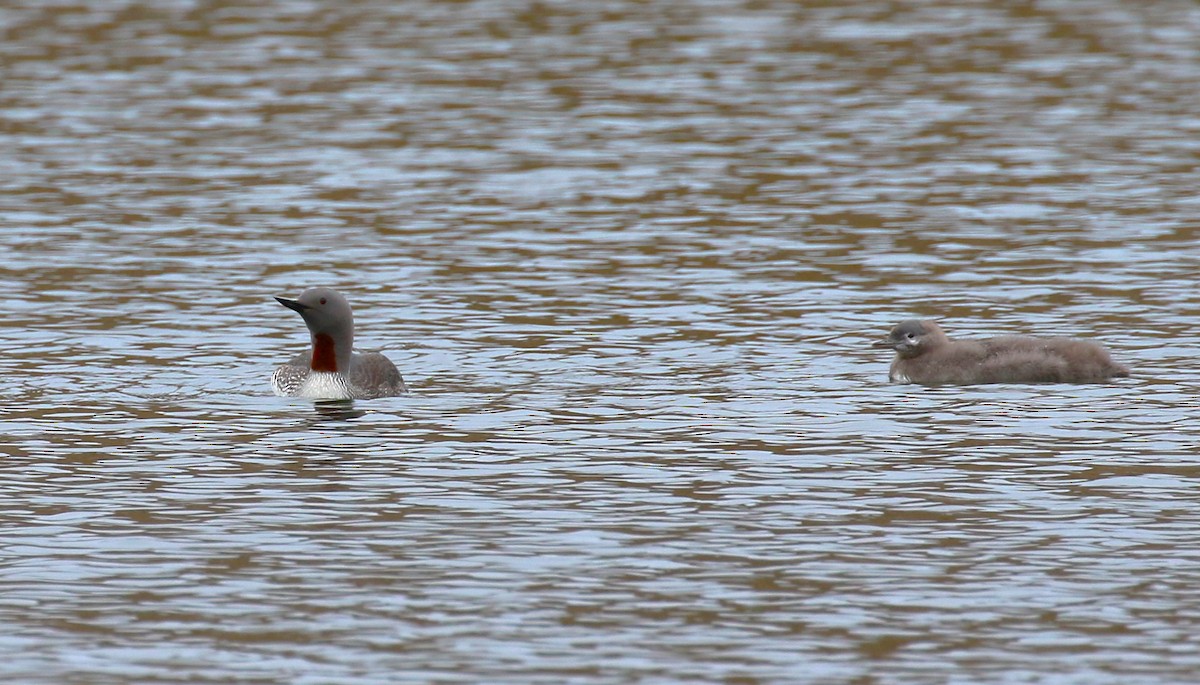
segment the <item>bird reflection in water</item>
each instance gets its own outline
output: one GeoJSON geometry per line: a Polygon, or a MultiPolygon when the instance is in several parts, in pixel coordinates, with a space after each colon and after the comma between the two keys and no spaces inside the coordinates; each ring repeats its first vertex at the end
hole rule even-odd
{"type": "Polygon", "coordinates": [[[324,400],[314,402],[314,407],[318,420],[327,421],[343,421],[356,419],[366,414],[364,410],[356,409],[353,400],[324,400]]]}

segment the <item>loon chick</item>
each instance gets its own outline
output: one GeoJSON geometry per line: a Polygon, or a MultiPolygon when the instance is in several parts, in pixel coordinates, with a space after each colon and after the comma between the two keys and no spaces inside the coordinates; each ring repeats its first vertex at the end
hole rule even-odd
{"type": "Polygon", "coordinates": [[[874,347],[894,349],[897,354],[889,370],[889,380],[927,385],[1007,383],[1098,383],[1129,375],[1129,368],[1113,361],[1106,350],[1096,343],[1060,337],[1002,336],[984,339],[951,340],[934,321],[907,320],[895,326],[886,339],[873,343],[874,347]]]}

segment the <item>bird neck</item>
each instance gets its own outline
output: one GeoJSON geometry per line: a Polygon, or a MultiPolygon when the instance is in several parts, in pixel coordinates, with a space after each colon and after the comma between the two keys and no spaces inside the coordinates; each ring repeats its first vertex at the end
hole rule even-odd
{"type": "Polygon", "coordinates": [[[337,340],[328,333],[318,333],[312,335],[313,348],[310,367],[314,371],[321,372],[344,373],[348,371],[352,345],[349,340],[337,340]]]}

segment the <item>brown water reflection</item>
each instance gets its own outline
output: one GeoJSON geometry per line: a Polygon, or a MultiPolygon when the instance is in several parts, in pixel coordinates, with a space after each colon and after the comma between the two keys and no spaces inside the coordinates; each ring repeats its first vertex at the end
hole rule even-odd
{"type": "Polygon", "coordinates": [[[6,310],[0,330],[6,402],[0,417],[4,530],[0,596],[6,679],[16,682],[917,682],[1180,683],[1200,666],[1187,646],[1196,619],[1197,350],[1194,230],[1199,9],[1181,4],[664,2],[622,3],[17,2],[0,7],[0,239],[6,310]],[[897,319],[939,317],[965,336],[1037,331],[1099,338],[1135,370],[1115,385],[932,389],[886,384],[887,356],[868,346],[897,319]],[[349,422],[311,404],[270,397],[269,371],[305,341],[270,296],[324,282],[345,289],[355,303],[360,345],[389,352],[414,395],[353,405],[349,422]]]}

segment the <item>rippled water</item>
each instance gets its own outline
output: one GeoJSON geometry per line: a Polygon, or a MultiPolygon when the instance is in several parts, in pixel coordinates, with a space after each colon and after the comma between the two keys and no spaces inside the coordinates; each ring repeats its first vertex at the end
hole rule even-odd
{"type": "Polygon", "coordinates": [[[1193,638],[1200,615],[1196,295],[1200,8],[1182,3],[1088,3],[496,2],[25,2],[0,7],[0,284],[4,285],[0,583],[2,679],[19,683],[271,682],[1184,683],[1200,669],[1193,638]],[[1112,385],[927,388],[886,383],[888,355],[869,347],[897,320],[937,317],[953,336],[1041,332],[1098,338],[1136,373],[1112,385]],[[269,373],[307,341],[300,319],[271,300],[319,283],[339,287],[355,305],[360,347],[385,351],[405,374],[413,395],[332,408],[270,396],[269,373]]]}

